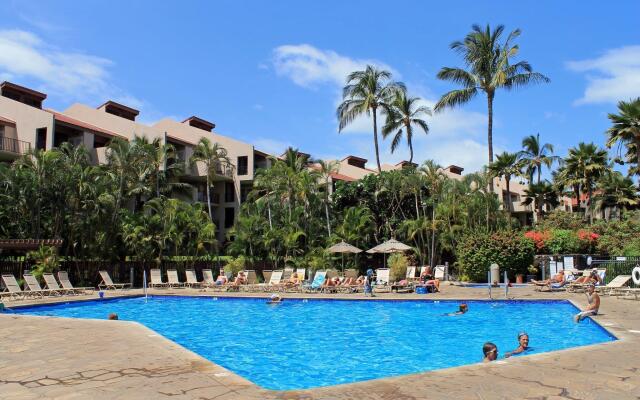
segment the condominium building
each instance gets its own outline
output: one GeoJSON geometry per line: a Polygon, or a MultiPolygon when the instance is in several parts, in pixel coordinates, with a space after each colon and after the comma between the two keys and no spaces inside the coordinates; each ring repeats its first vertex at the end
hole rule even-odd
{"type": "MultiPolygon", "coordinates": [[[[188,162],[200,138],[206,137],[226,150],[230,162],[221,162],[217,169],[215,179],[211,188],[211,199],[213,207],[213,219],[218,229],[217,239],[224,242],[227,229],[233,226],[239,208],[251,189],[256,169],[269,166],[269,155],[256,149],[250,144],[221,135],[214,131],[215,124],[197,116],[192,116],[180,122],[166,117],[150,126],[135,121],[140,111],[113,101],[107,101],[96,108],[81,104],[74,104],[61,112],[42,108],[47,95],[9,82],[0,83],[0,161],[11,161],[33,149],[50,149],[64,142],[86,146],[93,163],[106,163],[106,147],[113,138],[131,140],[136,136],[144,136],[151,140],[158,138],[164,143],[173,144],[180,161],[188,162]]],[[[196,202],[206,202],[206,170],[202,162],[188,167],[182,179],[192,185],[191,195],[184,199],[196,202]]]]}

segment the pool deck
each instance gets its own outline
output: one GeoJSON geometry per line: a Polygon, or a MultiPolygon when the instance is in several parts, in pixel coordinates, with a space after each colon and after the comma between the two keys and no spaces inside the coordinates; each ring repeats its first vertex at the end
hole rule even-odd
{"type": "MultiPolygon", "coordinates": [[[[90,320],[0,314],[0,399],[224,399],[375,399],[640,399],[640,302],[602,296],[601,315],[595,318],[621,340],[615,342],[509,359],[489,364],[479,364],[357,383],[307,390],[283,391],[268,391],[191,352],[137,323],[124,321],[90,320]]],[[[444,286],[443,293],[432,295],[398,294],[381,294],[375,299],[487,299],[487,289],[444,286]]],[[[581,307],[586,303],[584,294],[534,292],[531,288],[514,288],[509,295],[516,299],[569,299],[581,307]]],[[[189,289],[150,291],[154,294],[168,294],[222,296],[253,296],[246,293],[204,293],[189,289]]],[[[362,299],[362,295],[313,295],[285,294],[283,297],[333,298],[362,299]]],[[[95,299],[95,295],[55,298],[52,302],[95,299]]],[[[139,289],[107,295],[141,295],[139,289]]],[[[34,302],[4,301],[7,307],[34,302]]],[[[504,296],[500,290],[494,297],[504,296]]]]}

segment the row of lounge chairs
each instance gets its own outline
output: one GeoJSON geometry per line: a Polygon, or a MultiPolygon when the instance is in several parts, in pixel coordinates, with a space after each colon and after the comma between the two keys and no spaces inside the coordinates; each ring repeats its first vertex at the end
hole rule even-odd
{"type": "MultiPolygon", "coordinates": [[[[617,296],[634,296],[636,300],[640,297],[640,288],[632,288],[629,286],[632,276],[630,275],[619,275],[606,284],[596,283],[596,291],[602,295],[617,296]]],[[[540,290],[547,289],[547,291],[557,291],[580,292],[584,292],[591,282],[577,282],[576,280],[581,276],[589,276],[592,270],[587,269],[581,272],[577,271],[565,271],[565,280],[562,284],[556,283],[540,287],[540,290]]],[[[605,282],[606,273],[606,269],[598,269],[597,271],[601,282],[605,282]]]]}
{"type": "Polygon", "coordinates": [[[88,291],[94,290],[94,288],[84,287],[75,287],[71,284],[66,271],[59,271],[57,280],[52,273],[46,273],[42,276],[46,286],[43,288],[37,278],[31,274],[24,274],[23,277],[25,284],[24,290],[19,284],[14,275],[10,274],[2,274],[1,278],[5,288],[5,292],[0,292],[0,298],[7,298],[12,300],[32,298],[43,298],[46,296],[77,295],[84,294],[88,291]]]}

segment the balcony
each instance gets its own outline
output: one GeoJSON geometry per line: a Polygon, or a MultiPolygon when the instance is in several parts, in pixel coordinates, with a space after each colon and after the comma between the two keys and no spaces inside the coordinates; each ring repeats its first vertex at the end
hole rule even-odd
{"type": "MultiPolygon", "coordinates": [[[[221,162],[216,165],[215,172],[216,178],[224,178],[222,179],[213,179],[216,180],[224,180],[233,179],[233,174],[234,170],[233,166],[229,163],[225,162],[221,162]]],[[[200,177],[207,177],[207,170],[205,164],[202,162],[196,162],[190,170],[192,175],[200,177]]]]}
{"type": "Polygon", "coordinates": [[[30,151],[32,145],[28,142],[2,136],[0,139],[0,152],[6,152],[13,153],[17,155],[25,154],[30,151]]]}
{"type": "MultiPolygon", "coordinates": [[[[207,203],[207,197],[206,192],[198,192],[197,195],[197,201],[206,205],[207,203]]],[[[217,193],[210,193],[211,200],[211,204],[216,205],[220,203],[220,195],[217,193]]]]}

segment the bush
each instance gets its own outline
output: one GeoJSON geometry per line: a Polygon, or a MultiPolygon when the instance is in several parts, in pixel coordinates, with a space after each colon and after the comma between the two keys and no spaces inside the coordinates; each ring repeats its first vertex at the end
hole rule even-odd
{"type": "Polygon", "coordinates": [[[409,263],[407,258],[404,254],[400,253],[394,253],[389,257],[388,261],[388,265],[390,269],[390,278],[393,283],[406,278],[407,268],[409,263]]]}
{"type": "Polygon", "coordinates": [[[579,253],[581,249],[580,242],[577,235],[574,231],[563,229],[560,229],[552,231],[551,238],[546,242],[546,246],[550,254],[572,254],[579,253]]]}
{"type": "Polygon", "coordinates": [[[44,273],[52,273],[58,270],[60,266],[60,259],[57,254],[57,249],[53,247],[41,246],[38,250],[32,251],[27,254],[27,258],[34,260],[35,263],[30,271],[36,278],[40,279],[44,273]]]}
{"type": "Polygon", "coordinates": [[[231,258],[224,267],[225,271],[225,273],[229,273],[230,272],[234,274],[232,275],[235,275],[239,272],[245,269],[246,265],[246,260],[244,256],[239,256],[235,258],[231,258]]]}
{"type": "Polygon", "coordinates": [[[461,274],[476,282],[485,282],[490,265],[496,263],[500,266],[501,272],[506,270],[510,279],[514,279],[516,274],[526,274],[529,266],[533,263],[535,251],[534,242],[520,233],[512,231],[500,231],[493,233],[477,232],[464,235],[456,248],[458,264],[461,274]]]}

